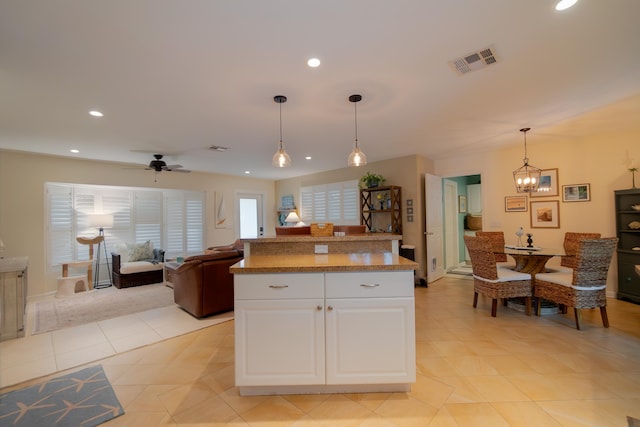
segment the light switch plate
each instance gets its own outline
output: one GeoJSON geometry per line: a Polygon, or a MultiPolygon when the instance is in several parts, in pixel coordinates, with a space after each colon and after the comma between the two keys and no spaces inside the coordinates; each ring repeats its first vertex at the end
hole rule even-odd
{"type": "Polygon", "coordinates": [[[315,245],[315,253],[318,254],[328,254],[328,245],[315,245]]]}

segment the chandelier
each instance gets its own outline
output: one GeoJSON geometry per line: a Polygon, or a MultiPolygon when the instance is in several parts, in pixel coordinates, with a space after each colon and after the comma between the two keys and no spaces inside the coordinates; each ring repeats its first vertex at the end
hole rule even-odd
{"type": "Polygon", "coordinates": [[[524,133],[524,146],[525,150],[524,153],[523,166],[517,169],[513,173],[513,175],[517,193],[530,193],[537,192],[539,184],[541,172],[541,169],[540,169],[528,164],[526,137],[526,132],[530,130],[530,128],[523,128],[519,130],[524,133]]]}

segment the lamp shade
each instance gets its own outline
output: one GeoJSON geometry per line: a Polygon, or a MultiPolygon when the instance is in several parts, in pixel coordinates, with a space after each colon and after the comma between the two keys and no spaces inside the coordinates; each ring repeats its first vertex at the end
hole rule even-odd
{"type": "Polygon", "coordinates": [[[287,216],[285,220],[285,223],[296,223],[300,222],[300,219],[295,211],[291,211],[287,216]]]}
{"type": "Polygon", "coordinates": [[[114,219],[113,214],[92,214],[88,216],[89,227],[96,228],[113,228],[114,219]]]}

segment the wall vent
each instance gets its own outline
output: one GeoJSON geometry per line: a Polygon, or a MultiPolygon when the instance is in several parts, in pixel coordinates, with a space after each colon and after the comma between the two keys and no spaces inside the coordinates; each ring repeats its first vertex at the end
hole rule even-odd
{"type": "Polygon", "coordinates": [[[492,64],[497,63],[497,56],[495,55],[495,51],[493,47],[488,47],[478,51],[472,52],[468,54],[450,61],[449,64],[458,75],[462,75],[474,71],[478,70],[492,64]]]}
{"type": "Polygon", "coordinates": [[[213,145],[209,147],[209,150],[217,151],[222,152],[224,152],[228,150],[230,148],[226,147],[225,147],[213,145]]]}

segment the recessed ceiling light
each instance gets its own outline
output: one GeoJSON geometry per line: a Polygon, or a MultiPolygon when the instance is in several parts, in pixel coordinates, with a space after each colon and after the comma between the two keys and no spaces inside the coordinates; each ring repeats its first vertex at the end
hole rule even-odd
{"type": "Polygon", "coordinates": [[[315,68],[319,66],[320,64],[320,60],[317,58],[310,58],[307,63],[309,67],[315,68]]]}
{"type": "Polygon", "coordinates": [[[569,8],[576,4],[578,0],[561,0],[556,4],[555,8],[557,11],[561,11],[569,8]]]}
{"type": "Polygon", "coordinates": [[[101,112],[96,110],[90,110],[89,113],[91,116],[98,117],[102,117],[105,115],[101,112]]]}
{"type": "Polygon", "coordinates": [[[248,171],[244,171],[245,174],[250,174],[251,172],[247,170],[248,171]]]}
{"type": "Polygon", "coordinates": [[[313,158],[310,156],[306,156],[305,158],[306,160],[310,160],[313,158]]]}
{"type": "Polygon", "coordinates": [[[79,153],[79,150],[77,149],[71,149],[70,152],[75,154],[79,153]]]}

